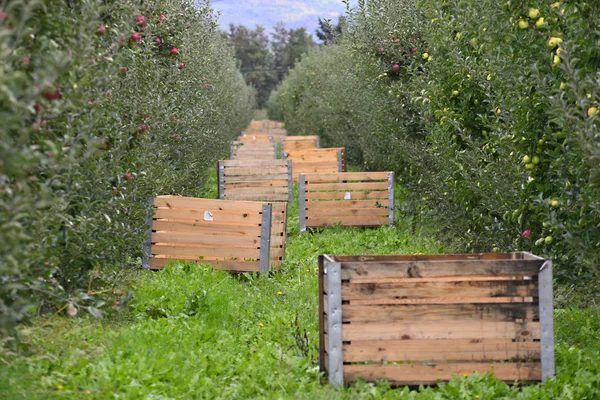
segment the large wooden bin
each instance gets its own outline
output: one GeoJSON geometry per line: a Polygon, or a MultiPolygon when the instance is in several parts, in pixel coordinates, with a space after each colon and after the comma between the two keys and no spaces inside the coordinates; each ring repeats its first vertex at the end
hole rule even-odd
{"type": "Polygon", "coordinates": [[[387,380],[396,385],[429,385],[448,380],[454,375],[491,372],[504,381],[543,381],[555,374],[554,358],[552,262],[528,253],[505,254],[432,255],[404,256],[319,256],[320,367],[331,384],[343,385],[361,378],[367,381],[387,380]]]}

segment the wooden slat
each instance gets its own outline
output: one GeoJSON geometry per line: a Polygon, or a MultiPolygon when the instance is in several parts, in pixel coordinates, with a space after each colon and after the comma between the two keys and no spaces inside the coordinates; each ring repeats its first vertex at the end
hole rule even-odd
{"type": "Polygon", "coordinates": [[[236,200],[242,200],[261,201],[265,202],[266,201],[270,201],[283,202],[288,200],[288,193],[282,194],[256,194],[240,193],[238,194],[225,194],[225,199],[236,200]]]}
{"type": "Polygon", "coordinates": [[[537,281],[470,281],[460,282],[422,282],[414,283],[410,282],[398,283],[343,283],[342,288],[342,300],[353,300],[402,299],[433,298],[442,297],[449,299],[472,297],[514,297],[537,296],[538,290],[537,281]]]}
{"type": "Polygon", "coordinates": [[[461,261],[488,260],[517,260],[520,253],[468,253],[466,254],[437,254],[433,255],[429,254],[401,255],[366,255],[356,256],[335,256],[334,259],[339,262],[369,261],[386,262],[411,261],[452,261],[450,260],[461,261]]]}
{"type": "Polygon", "coordinates": [[[214,224],[214,222],[206,221],[175,221],[155,220],[153,223],[153,230],[162,231],[169,231],[175,233],[196,233],[220,235],[245,236],[250,236],[252,237],[260,235],[260,226],[257,224],[248,225],[232,224],[214,224]]]}
{"type": "Polygon", "coordinates": [[[347,217],[359,217],[363,218],[383,216],[388,216],[389,212],[387,208],[359,208],[355,209],[347,208],[337,209],[333,207],[330,209],[318,209],[320,210],[307,209],[306,215],[309,219],[321,217],[330,217],[332,220],[335,217],[340,217],[340,221],[346,220],[347,217]]]}
{"type": "Polygon", "coordinates": [[[263,167],[260,171],[252,170],[248,170],[242,167],[238,168],[230,168],[226,169],[228,176],[248,176],[253,175],[251,176],[259,175],[268,176],[276,174],[287,174],[288,168],[282,166],[280,167],[263,167]]]}
{"type": "MultiPolygon", "coordinates": [[[[345,192],[309,192],[305,194],[307,200],[343,200],[345,196],[345,192]]],[[[386,200],[387,202],[388,196],[388,192],[353,192],[351,194],[352,200],[377,199],[386,200]]]]}
{"type": "Polygon", "coordinates": [[[475,304],[484,303],[532,303],[538,301],[533,297],[525,297],[513,296],[511,297],[469,297],[449,298],[445,297],[410,299],[372,299],[352,300],[350,304],[375,305],[386,305],[421,304],[454,304],[471,303],[475,304]]]}
{"type": "Polygon", "coordinates": [[[344,362],[430,361],[432,362],[457,361],[487,362],[513,360],[539,360],[541,349],[539,342],[514,342],[509,339],[486,339],[478,341],[474,340],[428,340],[354,341],[343,346],[343,352],[344,362]]]}
{"type": "Polygon", "coordinates": [[[184,197],[172,196],[158,196],[154,201],[154,207],[164,207],[178,209],[199,209],[208,210],[231,211],[236,212],[243,210],[246,212],[254,212],[258,213],[262,212],[262,208],[263,204],[254,202],[232,201],[184,197]]]}
{"type": "Polygon", "coordinates": [[[288,194],[288,189],[287,185],[284,187],[249,187],[243,188],[231,187],[225,186],[225,194],[284,194],[288,194]]]}
{"type": "Polygon", "coordinates": [[[348,191],[349,192],[360,190],[378,190],[385,191],[386,197],[388,186],[387,181],[385,182],[361,182],[357,183],[353,182],[347,183],[311,183],[307,184],[306,189],[307,192],[330,190],[348,191]]]}
{"type": "Polygon", "coordinates": [[[371,217],[322,217],[310,218],[306,220],[306,227],[325,227],[334,225],[340,223],[343,225],[362,226],[377,226],[389,224],[389,219],[386,212],[386,217],[379,217],[375,216],[371,217]]]}
{"type": "Polygon", "coordinates": [[[388,204],[388,200],[342,200],[340,201],[334,200],[330,201],[306,201],[306,210],[321,210],[342,209],[340,208],[349,209],[374,208],[379,208],[384,207],[387,209],[388,204]]]}
{"type": "Polygon", "coordinates": [[[162,269],[167,266],[171,262],[186,261],[197,263],[203,265],[210,265],[215,269],[239,272],[259,272],[260,268],[260,262],[221,261],[203,260],[188,260],[180,258],[152,258],[150,261],[150,269],[157,270],[162,269]]]}
{"type": "Polygon", "coordinates": [[[332,154],[337,156],[339,151],[345,151],[345,148],[341,147],[336,148],[323,148],[309,149],[294,151],[288,153],[288,158],[310,155],[332,154]]]}
{"type": "Polygon", "coordinates": [[[396,320],[407,321],[432,321],[461,320],[512,321],[519,319],[524,320],[537,320],[539,316],[538,304],[532,303],[510,303],[506,304],[500,303],[483,303],[477,304],[462,303],[458,304],[442,304],[430,305],[426,304],[398,305],[363,305],[345,304],[343,308],[343,322],[392,321],[396,320]]]}
{"type": "Polygon", "coordinates": [[[459,339],[514,339],[520,340],[524,338],[531,339],[539,339],[539,322],[530,322],[518,323],[507,321],[448,320],[444,321],[375,322],[344,324],[342,331],[343,341],[364,340],[418,340],[459,339]]]}
{"type": "Polygon", "coordinates": [[[226,172],[231,167],[241,167],[247,169],[254,169],[259,170],[266,166],[273,166],[282,167],[287,169],[287,161],[283,160],[258,161],[246,161],[226,160],[222,161],[226,172]]]}
{"type": "Polygon", "coordinates": [[[239,175],[227,174],[227,171],[224,175],[224,180],[229,183],[236,182],[250,182],[273,181],[281,181],[285,180],[287,185],[288,173],[273,174],[267,175],[260,173],[257,170],[257,173],[252,175],[239,175]]]}
{"type": "Polygon", "coordinates": [[[275,149],[275,145],[274,143],[255,141],[233,141],[232,144],[234,147],[234,149],[250,148],[265,149],[270,149],[274,150],[275,149]]]}
{"type": "Polygon", "coordinates": [[[239,247],[260,248],[260,237],[256,236],[234,236],[197,234],[195,233],[177,233],[166,231],[152,233],[152,243],[185,244],[199,244],[207,246],[212,245],[221,247],[228,246],[239,247]]]}
{"type": "Polygon", "coordinates": [[[305,178],[307,183],[321,183],[325,182],[348,181],[361,181],[365,180],[369,181],[376,180],[385,180],[387,183],[388,175],[393,172],[342,172],[338,173],[323,174],[321,173],[311,174],[306,174],[305,178]]]}
{"type": "Polygon", "coordinates": [[[307,135],[305,136],[290,136],[286,137],[284,143],[300,142],[305,141],[310,141],[314,139],[315,143],[318,137],[317,135],[307,135]]]}
{"type": "Polygon", "coordinates": [[[357,278],[353,280],[353,283],[380,283],[384,284],[399,283],[415,283],[438,282],[503,282],[507,281],[512,282],[531,281],[535,278],[527,276],[493,276],[489,275],[485,276],[479,275],[468,276],[458,275],[453,276],[427,277],[426,278],[406,277],[369,278],[357,278]]]}
{"type": "Polygon", "coordinates": [[[229,179],[225,179],[225,190],[236,188],[260,188],[279,187],[283,187],[287,193],[288,190],[288,180],[259,180],[240,182],[230,181],[229,179]]]}
{"type": "MultiPolygon", "coordinates": [[[[235,212],[233,211],[225,211],[213,210],[205,208],[195,209],[185,209],[181,208],[177,209],[163,208],[157,208],[155,211],[155,218],[159,219],[180,220],[178,221],[189,220],[204,220],[204,215],[205,211],[209,211],[212,214],[213,220],[212,222],[216,225],[223,222],[229,223],[256,224],[260,224],[262,221],[262,215],[255,212],[254,213],[248,212],[243,209],[235,212]]],[[[237,191],[239,189],[234,189],[233,192],[237,191]]],[[[272,191],[276,189],[268,189],[272,191]]]]}
{"type": "Polygon", "coordinates": [[[233,159],[240,160],[252,160],[261,159],[266,160],[275,159],[275,155],[237,155],[233,157],[235,158],[233,159]]]}
{"type": "Polygon", "coordinates": [[[520,381],[541,381],[541,363],[501,363],[493,364],[486,363],[472,363],[436,364],[424,365],[420,364],[356,365],[344,365],[344,380],[348,383],[356,380],[360,377],[368,381],[387,380],[395,384],[404,385],[431,385],[436,384],[438,380],[448,380],[454,375],[470,374],[477,372],[482,375],[488,372],[493,373],[498,379],[509,382],[520,381]]]}
{"type": "Polygon", "coordinates": [[[529,261],[523,260],[488,260],[480,262],[475,262],[467,260],[451,260],[449,261],[427,261],[393,262],[379,262],[375,263],[361,262],[342,262],[342,280],[349,280],[360,278],[419,277],[419,278],[462,275],[522,276],[537,276],[541,263],[536,260],[529,261]]]}
{"type": "Polygon", "coordinates": [[[238,141],[244,142],[247,141],[268,142],[272,142],[272,136],[270,135],[266,136],[260,135],[250,134],[252,135],[242,136],[238,137],[238,141]]]}
{"type": "Polygon", "coordinates": [[[153,245],[151,250],[153,255],[161,255],[172,256],[169,258],[177,258],[177,256],[191,256],[200,257],[204,256],[215,257],[226,259],[239,258],[239,261],[245,261],[258,260],[260,256],[260,251],[258,248],[252,249],[248,248],[226,247],[187,245],[153,245]]]}

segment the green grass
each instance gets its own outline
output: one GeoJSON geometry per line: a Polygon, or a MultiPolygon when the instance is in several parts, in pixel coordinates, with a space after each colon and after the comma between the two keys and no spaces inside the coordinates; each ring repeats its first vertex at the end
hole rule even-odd
{"type": "Polygon", "coordinates": [[[156,273],[140,272],[127,311],[105,321],[89,318],[41,318],[31,327],[22,329],[23,340],[14,354],[4,346],[0,353],[0,397],[9,399],[82,398],[114,399],[247,398],[363,399],[368,398],[453,399],[540,398],[592,399],[600,397],[600,345],[597,339],[600,329],[597,310],[564,309],[556,312],[558,378],[551,383],[520,388],[506,385],[489,376],[456,377],[448,385],[411,391],[407,388],[393,389],[386,384],[374,385],[359,383],[348,388],[335,388],[320,383],[318,367],[317,258],[318,254],[405,254],[446,252],[451,250],[420,234],[414,234],[401,224],[396,228],[384,227],[377,229],[345,229],[338,227],[298,236],[297,204],[290,208],[290,232],[286,262],[281,271],[268,277],[249,274],[234,275],[190,264],[178,264],[156,273]]]}

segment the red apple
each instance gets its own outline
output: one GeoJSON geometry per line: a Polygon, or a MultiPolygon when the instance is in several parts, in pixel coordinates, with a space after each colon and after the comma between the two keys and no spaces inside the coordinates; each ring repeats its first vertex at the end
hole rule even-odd
{"type": "Polygon", "coordinates": [[[97,30],[96,33],[98,36],[104,36],[106,32],[106,27],[104,25],[100,25],[97,30]]]}
{"type": "Polygon", "coordinates": [[[146,24],[146,18],[142,15],[141,15],[137,17],[136,18],[135,20],[138,25],[143,26],[146,24]]]}
{"type": "Polygon", "coordinates": [[[25,65],[29,65],[30,63],[30,59],[29,57],[25,57],[22,59],[22,63],[25,65]]]}
{"type": "Polygon", "coordinates": [[[399,69],[400,68],[398,64],[394,64],[392,67],[392,70],[395,72],[397,72],[399,69]]]}
{"type": "Polygon", "coordinates": [[[126,181],[130,180],[132,176],[130,172],[128,172],[124,174],[123,177],[126,181]]]}
{"type": "Polygon", "coordinates": [[[141,132],[146,132],[147,128],[146,124],[140,124],[138,127],[138,131],[141,132]]]}
{"type": "Polygon", "coordinates": [[[122,75],[126,75],[128,71],[128,68],[126,67],[122,67],[121,69],[121,73],[122,75]]]}
{"type": "Polygon", "coordinates": [[[44,93],[44,97],[48,100],[55,100],[60,98],[62,93],[61,94],[60,90],[56,90],[56,91],[44,93]]]}
{"type": "Polygon", "coordinates": [[[141,40],[142,38],[141,34],[139,32],[135,32],[131,35],[131,39],[135,42],[137,42],[141,40]]]}
{"type": "Polygon", "coordinates": [[[118,195],[119,193],[118,189],[116,189],[118,188],[114,186],[112,187],[113,193],[114,195],[118,195]]]}
{"type": "Polygon", "coordinates": [[[170,50],[170,54],[173,55],[178,55],[179,53],[178,49],[174,47],[170,50]]]}
{"type": "Polygon", "coordinates": [[[418,50],[414,47],[412,48],[411,49],[411,53],[416,53],[417,51],[418,50]]]}
{"type": "Polygon", "coordinates": [[[184,64],[180,64],[178,67],[179,71],[180,70],[184,69],[184,64]]]}
{"type": "Polygon", "coordinates": [[[158,45],[162,44],[161,43],[161,39],[157,37],[155,40],[155,43],[158,45]]]}
{"type": "Polygon", "coordinates": [[[378,49],[380,53],[384,53],[385,49],[386,48],[381,47],[378,49]]]}
{"type": "Polygon", "coordinates": [[[159,19],[161,21],[165,21],[166,19],[166,15],[163,13],[161,13],[159,19]]]}
{"type": "Polygon", "coordinates": [[[38,114],[41,110],[41,105],[39,103],[35,103],[33,106],[34,109],[38,114]]]}

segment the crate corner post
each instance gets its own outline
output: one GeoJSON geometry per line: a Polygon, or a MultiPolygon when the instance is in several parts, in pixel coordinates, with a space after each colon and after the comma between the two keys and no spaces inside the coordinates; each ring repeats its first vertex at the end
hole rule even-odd
{"type": "Polygon", "coordinates": [[[143,253],[142,268],[147,270],[151,269],[152,247],[153,218],[154,214],[154,200],[152,197],[149,202],[151,209],[150,215],[147,216],[145,221],[148,228],[147,234],[147,238],[143,246],[143,253]]]}
{"type": "Polygon", "coordinates": [[[332,262],[325,258],[323,270],[326,271],[325,279],[327,279],[327,309],[325,311],[327,315],[327,322],[328,348],[326,349],[328,356],[328,363],[327,367],[329,384],[337,386],[344,386],[344,380],[343,352],[342,319],[342,277],[341,273],[342,265],[340,262],[332,262]]]}
{"type": "Polygon", "coordinates": [[[299,174],[299,182],[298,186],[299,192],[299,214],[300,234],[306,233],[306,178],[304,174],[299,174]]]}
{"type": "Polygon", "coordinates": [[[554,377],[555,373],[555,360],[554,337],[554,324],[553,317],[554,313],[553,306],[553,283],[552,260],[546,260],[540,269],[538,277],[539,285],[539,308],[540,330],[541,361],[542,375],[542,383],[548,379],[554,377]]]}
{"type": "Polygon", "coordinates": [[[224,173],[225,169],[224,162],[222,161],[218,161],[218,198],[220,199],[224,199],[225,197],[225,180],[224,173]]]}
{"type": "Polygon", "coordinates": [[[394,172],[388,173],[388,200],[389,222],[390,226],[395,224],[395,190],[394,186],[395,176],[394,172]]]}
{"type": "Polygon", "coordinates": [[[270,268],[271,227],[272,221],[272,204],[264,204],[262,208],[261,236],[260,245],[260,261],[259,272],[261,275],[269,272],[270,268]]]}

